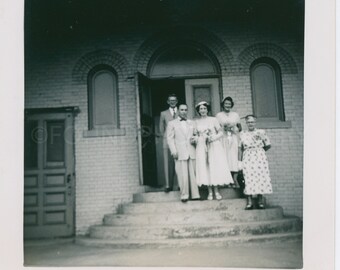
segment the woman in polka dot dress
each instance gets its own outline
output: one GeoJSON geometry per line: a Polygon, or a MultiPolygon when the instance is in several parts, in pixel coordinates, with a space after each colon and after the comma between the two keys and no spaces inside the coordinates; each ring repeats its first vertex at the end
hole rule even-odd
{"type": "Polygon", "coordinates": [[[258,209],[265,209],[263,194],[272,194],[272,188],[267,158],[265,152],[271,147],[269,139],[264,130],[256,129],[256,119],[253,115],[249,115],[245,118],[248,130],[240,133],[239,160],[242,160],[240,167],[242,168],[245,182],[245,186],[244,193],[247,198],[246,210],[253,209],[252,198],[253,195],[257,195],[258,199],[258,209]]]}

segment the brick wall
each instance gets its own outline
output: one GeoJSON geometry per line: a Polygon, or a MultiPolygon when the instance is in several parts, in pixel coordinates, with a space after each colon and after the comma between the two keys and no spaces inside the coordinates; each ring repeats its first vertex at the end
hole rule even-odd
{"type": "Polygon", "coordinates": [[[138,168],[138,160],[136,124],[136,99],[134,75],[137,70],[145,73],[151,56],[158,47],[174,40],[190,39],[202,44],[216,56],[221,69],[223,96],[229,95],[233,97],[236,103],[234,109],[242,116],[252,112],[250,81],[247,64],[254,57],[268,56],[276,59],[282,69],[282,83],[286,120],[291,121],[291,128],[267,130],[273,147],[268,151],[268,155],[274,191],[268,198],[269,203],[283,206],[285,213],[302,217],[303,153],[303,38],[299,43],[294,35],[265,31],[259,33],[253,30],[244,31],[236,26],[214,24],[182,27],[175,36],[167,35],[165,30],[156,27],[131,29],[103,37],[83,37],[68,43],[58,44],[46,44],[39,49],[30,48],[26,53],[26,87],[25,104],[26,108],[35,108],[73,106],[79,106],[80,112],[75,118],[76,198],[76,234],[85,234],[90,225],[101,223],[104,214],[115,211],[119,203],[131,201],[131,194],[140,190],[138,168]],[[83,132],[88,128],[86,75],[94,65],[101,63],[109,64],[117,71],[119,83],[119,102],[120,128],[125,130],[125,136],[91,137],[84,137],[83,132]]]}

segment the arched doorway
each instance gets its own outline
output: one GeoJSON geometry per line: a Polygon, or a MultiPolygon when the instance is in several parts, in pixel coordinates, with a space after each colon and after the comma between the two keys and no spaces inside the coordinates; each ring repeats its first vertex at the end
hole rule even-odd
{"type": "Polygon", "coordinates": [[[140,164],[141,184],[158,187],[164,185],[163,145],[162,143],[163,139],[159,131],[159,123],[160,113],[168,108],[167,97],[171,94],[176,94],[180,103],[186,103],[188,106],[188,118],[194,118],[197,116],[195,112],[194,105],[200,101],[204,100],[210,103],[212,107],[211,115],[215,115],[220,109],[220,69],[218,61],[212,53],[206,48],[200,45],[192,43],[178,44],[170,44],[157,50],[150,59],[147,70],[146,75],[139,74],[138,78],[138,92],[140,112],[139,119],[141,127],[140,138],[140,164]]]}

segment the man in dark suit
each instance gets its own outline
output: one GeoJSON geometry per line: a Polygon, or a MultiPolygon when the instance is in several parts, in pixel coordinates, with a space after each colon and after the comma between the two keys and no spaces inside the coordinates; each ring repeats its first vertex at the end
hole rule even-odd
{"type": "Polygon", "coordinates": [[[163,152],[164,162],[165,192],[168,192],[176,188],[175,178],[175,165],[173,157],[171,155],[167,142],[167,138],[166,131],[169,120],[170,121],[177,118],[178,114],[177,113],[177,107],[178,100],[176,94],[172,94],[168,96],[167,102],[170,107],[166,110],[161,112],[160,117],[160,122],[159,127],[161,136],[163,136],[163,152]]]}

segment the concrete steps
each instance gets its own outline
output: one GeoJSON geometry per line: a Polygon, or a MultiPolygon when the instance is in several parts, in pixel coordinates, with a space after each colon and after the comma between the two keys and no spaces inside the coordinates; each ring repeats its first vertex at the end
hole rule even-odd
{"type": "Polygon", "coordinates": [[[215,200],[211,201],[203,200],[205,201],[190,201],[183,203],[178,199],[175,201],[162,202],[154,203],[140,203],[122,204],[117,214],[130,214],[134,215],[141,214],[149,214],[147,213],[156,214],[162,214],[172,212],[178,213],[181,212],[186,212],[209,211],[221,210],[230,211],[243,211],[246,203],[244,199],[236,198],[238,199],[224,199],[220,201],[215,200]]]}
{"type": "Polygon", "coordinates": [[[301,223],[299,219],[294,217],[292,218],[288,218],[273,220],[246,222],[212,223],[207,220],[205,223],[177,224],[167,224],[148,226],[139,225],[131,226],[112,226],[100,225],[91,227],[90,232],[90,236],[94,238],[113,239],[159,239],[182,238],[218,237],[223,237],[239,235],[253,235],[279,233],[291,232],[295,232],[301,228],[301,223]]]}
{"type": "Polygon", "coordinates": [[[302,237],[302,232],[295,232],[293,233],[284,233],[261,235],[253,235],[227,237],[209,238],[164,239],[148,239],[144,240],[134,239],[120,239],[116,240],[84,237],[77,237],[74,243],[88,246],[107,247],[118,249],[120,249],[151,248],[149,249],[168,248],[191,247],[222,247],[242,245],[251,245],[255,243],[271,242],[269,243],[278,242],[288,242],[301,241],[302,237]]]}
{"type": "MultiPolygon", "coordinates": [[[[123,204],[119,209],[117,214],[108,214],[104,216],[102,225],[91,226],[88,237],[77,237],[76,242],[86,245],[107,246],[118,248],[153,247],[200,246],[226,246],[235,244],[268,241],[288,241],[302,239],[302,221],[296,217],[285,217],[281,206],[270,206],[263,210],[244,210],[245,204],[245,199],[240,199],[240,191],[236,189],[220,189],[224,200],[218,201],[189,201],[185,203],[180,202],[179,192],[147,192],[133,195],[133,203],[123,204]]],[[[202,198],[205,191],[201,191],[202,198]]]]}
{"type": "MultiPolygon", "coordinates": [[[[174,191],[167,193],[160,191],[162,192],[149,192],[133,194],[133,202],[138,203],[152,203],[180,201],[180,195],[179,191],[174,191]]],[[[220,189],[220,194],[222,195],[223,199],[229,199],[240,198],[241,196],[241,191],[240,189],[236,189],[222,188],[224,189],[220,189]]],[[[203,199],[206,199],[207,195],[207,190],[205,189],[200,189],[200,194],[203,199]]]]}
{"type": "Polygon", "coordinates": [[[135,224],[141,225],[182,224],[198,224],[207,221],[214,223],[224,223],[230,221],[254,221],[267,220],[280,219],[283,215],[283,211],[281,207],[277,207],[273,208],[270,208],[264,211],[262,210],[255,210],[251,211],[241,210],[237,212],[230,209],[210,210],[205,210],[192,212],[188,211],[168,212],[161,213],[156,211],[157,215],[153,213],[145,213],[142,215],[136,214],[132,215],[120,214],[111,214],[105,215],[103,221],[104,225],[116,226],[132,226],[135,224]]]}

